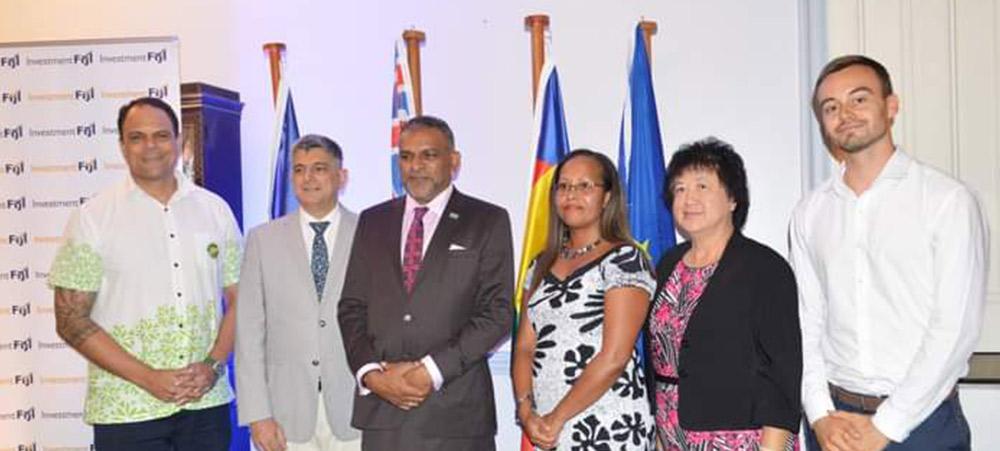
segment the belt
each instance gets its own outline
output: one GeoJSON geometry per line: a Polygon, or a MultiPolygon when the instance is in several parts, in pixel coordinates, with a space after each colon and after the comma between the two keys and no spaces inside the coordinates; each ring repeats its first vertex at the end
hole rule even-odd
{"type": "Polygon", "coordinates": [[[838,401],[860,410],[865,413],[871,414],[875,413],[880,405],[888,396],[875,396],[862,394],[850,391],[828,382],[828,384],[832,397],[838,401]]]}
{"type": "MultiPolygon", "coordinates": [[[[831,395],[835,399],[843,403],[860,410],[865,413],[870,414],[874,414],[883,401],[889,397],[885,395],[878,396],[868,395],[853,392],[828,382],[831,395]]],[[[945,399],[950,399],[958,395],[957,385],[945,399]]]]}
{"type": "Polygon", "coordinates": [[[678,385],[680,380],[676,377],[665,376],[660,374],[655,374],[654,377],[657,382],[666,384],[671,385],[678,385]]]}

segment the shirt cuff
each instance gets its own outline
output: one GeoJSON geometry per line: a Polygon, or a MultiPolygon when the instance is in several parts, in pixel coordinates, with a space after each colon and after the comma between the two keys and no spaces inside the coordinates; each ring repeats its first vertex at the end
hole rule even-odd
{"type": "Polygon", "coordinates": [[[358,391],[360,396],[366,396],[371,393],[371,390],[366,387],[363,382],[363,378],[368,372],[375,371],[383,371],[382,365],[378,363],[370,363],[361,367],[356,374],[356,382],[358,387],[358,391]]]}
{"type": "Polygon", "coordinates": [[[901,411],[893,406],[889,400],[882,403],[871,419],[873,424],[881,433],[894,442],[903,442],[908,436],[912,428],[908,425],[907,416],[901,411]]]}
{"type": "Polygon", "coordinates": [[[827,416],[831,412],[836,410],[828,390],[824,390],[819,393],[814,393],[810,396],[805,396],[803,401],[803,406],[807,421],[810,426],[820,419],[827,416]]]}
{"type": "Polygon", "coordinates": [[[428,372],[432,380],[434,391],[439,391],[443,384],[443,377],[440,370],[431,356],[427,355],[421,359],[421,362],[424,366],[428,372]]]}

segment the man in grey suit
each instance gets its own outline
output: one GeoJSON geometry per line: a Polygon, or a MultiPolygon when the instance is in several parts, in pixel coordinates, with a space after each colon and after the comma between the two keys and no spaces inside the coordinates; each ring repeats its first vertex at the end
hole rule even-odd
{"type": "Polygon", "coordinates": [[[236,352],[236,375],[239,419],[241,424],[250,424],[254,445],[261,451],[310,450],[360,450],[359,432],[348,424],[354,379],[346,364],[341,336],[335,316],[358,216],[337,203],[338,193],[347,181],[347,170],[342,167],[342,151],[334,141],[320,135],[306,135],[293,146],[291,176],[300,209],[252,230],[248,235],[239,288],[241,303],[237,311],[236,352]]]}
{"type": "Polygon", "coordinates": [[[426,115],[412,119],[404,126],[400,136],[399,164],[407,195],[369,208],[361,214],[338,312],[350,367],[358,381],[359,391],[355,399],[352,424],[363,431],[361,444],[366,451],[486,451],[495,449],[496,419],[492,381],[485,357],[510,332],[512,320],[513,256],[509,217],[504,209],[460,193],[452,185],[452,178],[460,163],[452,132],[443,120],[426,115]]]}

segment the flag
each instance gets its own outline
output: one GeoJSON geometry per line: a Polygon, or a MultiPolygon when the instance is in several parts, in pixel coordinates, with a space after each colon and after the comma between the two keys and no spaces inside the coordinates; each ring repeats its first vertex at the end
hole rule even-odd
{"type": "Polygon", "coordinates": [[[569,151],[569,142],[557,72],[554,66],[546,61],[541,71],[535,105],[533,141],[536,147],[531,190],[525,225],[525,230],[515,296],[515,314],[519,316],[523,299],[523,290],[528,268],[533,260],[546,246],[548,230],[549,194],[555,167],[569,151]]]}
{"type": "Polygon", "coordinates": [[[392,101],[391,161],[391,168],[393,197],[398,197],[404,195],[403,185],[398,163],[399,153],[399,135],[403,126],[414,114],[413,95],[413,88],[411,80],[411,75],[408,64],[408,54],[404,45],[397,40],[394,53],[394,77],[392,101]]]}
{"type": "Polygon", "coordinates": [[[284,76],[279,83],[279,93],[276,105],[275,141],[272,164],[272,179],[270,193],[270,218],[275,219],[298,208],[298,204],[290,178],[292,147],[299,138],[299,133],[291,93],[284,76]]]}
{"type": "Polygon", "coordinates": [[[653,264],[657,263],[663,253],[675,245],[675,236],[672,216],[662,197],[666,175],[662,141],[652,81],[650,64],[641,27],[637,25],[635,31],[635,44],[629,76],[628,89],[619,134],[619,172],[629,209],[629,219],[632,235],[648,254],[653,264]]]}
{"type": "MultiPolygon", "coordinates": [[[[535,98],[533,141],[536,147],[531,189],[525,225],[524,238],[515,293],[515,333],[523,302],[524,287],[529,267],[533,260],[546,246],[548,231],[549,194],[555,168],[569,151],[569,143],[560,87],[556,70],[547,57],[539,78],[538,91],[535,98]]],[[[530,451],[534,449],[526,434],[522,434],[521,451],[530,451]]]]}

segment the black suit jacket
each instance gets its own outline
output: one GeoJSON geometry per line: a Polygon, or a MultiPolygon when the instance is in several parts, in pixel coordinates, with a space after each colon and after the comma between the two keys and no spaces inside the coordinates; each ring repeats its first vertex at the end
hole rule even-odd
{"type": "MultiPolygon", "coordinates": [[[[796,284],[793,273],[784,259],[771,249],[736,232],[732,236],[689,321],[683,338],[679,355],[679,420],[682,427],[689,430],[749,429],[768,425],[792,431],[798,431],[801,412],[800,393],[802,367],[801,344],[796,284]]],[[[683,255],[691,248],[687,241],[662,256],[657,268],[658,281],[657,296],[683,255]]]]}
{"type": "Polygon", "coordinates": [[[496,425],[493,387],[486,356],[511,330],[513,317],[512,298],[514,279],[512,242],[509,216],[502,208],[464,195],[456,190],[443,213],[423,259],[412,294],[407,294],[402,281],[400,244],[405,198],[398,198],[375,206],[361,213],[338,309],[338,316],[349,365],[354,374],[365,364],[383,361],[413,361],[430,354],[442,373],[445,384],[416,409],[404,412],[375,395],[355,396],[352,425],[360,429],[399,429],[404,422],[415,421],[425,435],[433,437],[477,437],[495,435],[496,425]]]}

